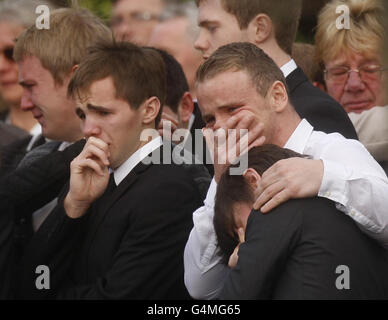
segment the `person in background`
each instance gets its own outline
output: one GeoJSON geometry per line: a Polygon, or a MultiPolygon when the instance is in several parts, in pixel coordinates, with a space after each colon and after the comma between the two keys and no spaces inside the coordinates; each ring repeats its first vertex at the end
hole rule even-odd
{"type": "Polygon", "coordinates": [[[153,29],[157,23],[164,8],[165,8],[167,0],[115,0],[113,3],[111,26],[115,36],[116,40],[123,41],[128,41],[140,45],[147,45],[153,29]]]}
{"type": "Polygon", "coordinates": [[[167,84],[167,92],[166,101],[163,107],[161,119],[158,128],[159,132],[162,137],[170,140],[185,150],[196,156],[200,163],[204,165],[212,176],[214,171],[209,152],[201,130],[204,126],[200,112],[195,113],[195,109],[198,108],[193,101],[186,78],[181,65],[174,57],[165,51],[159,49],[155,49],[160,53],[166,66],[167,84]],[[201,139],[202,145],[198,148],[196,139],[201,139]]]}
{"type": "Polygon", "coordinates": [[[339,102],[348,113],[357,131],[360,140],[377,161],[382,163],[388,160],[387,142],[388,122],[388,114],[386,88],[388,67],[382,63],[384,43],[386,32],[384,26],[384,8],[381,0],[349,0],[343,1],[333,0],[322,9],[318,17],[318,24],[315,37],[316,47],[316,61],[324,66],[324,79],[327,93],[339,102]],[[335,9],[341,5],[346,5],[349,10],[348,26],[338,28],[337,23],[338,15],[335,9]]]}
{"type": "Polygon", "coordinates": [[[316,61],[324,65],[324,77],[328,94],[338,101],[347,112],[360,113],[375,106],[384,106],[386,102],[386,93],[384,89],[384,80],[386,76],[386,66],[382,65],[383,42],[384,36],[384,10],[381,0],[332,0],[319,12],[317,30],[315,35],[316,53],[316,61]],[[335,10],[341,5],[346,5],[349,9],[349,26],[337,27],[339,16],[335,10]]]}
{"type": "Polygon", "coordinates": [[[150,38],[149,45],[166,51],[172,55],[181,65],[183,69],[189,85],[190,91],[195,100],[195,89],[194,91],[195,75],[196,71],[202,62],[202,57],[200,52],[194,48],[194,43],[199,31],[197,24],[197,10],[193,1],[182,3],[173,3],[168,5],[161,15],[160,22],[155,26],[150,38]]]}

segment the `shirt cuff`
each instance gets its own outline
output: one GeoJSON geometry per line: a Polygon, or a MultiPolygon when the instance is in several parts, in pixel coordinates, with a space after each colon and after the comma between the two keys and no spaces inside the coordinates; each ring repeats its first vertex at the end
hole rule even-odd
{"type": "Polygon", "coordinates": [[[348,199],[346,194],[347,180],[349,176],[343,166],[339,166],[333,162],[326,160],[322,159],[324,167],[324,171],[321,186],[318,193],[318,196],[326,198],[338,203],[344,206],[347,206],[348,199]]]}

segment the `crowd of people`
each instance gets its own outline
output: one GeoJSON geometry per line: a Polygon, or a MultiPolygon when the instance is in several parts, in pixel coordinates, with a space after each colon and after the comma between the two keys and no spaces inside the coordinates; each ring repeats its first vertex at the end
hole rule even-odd
{"type": "Polygon", "coordinates": [[[387,67],[383,62],[385,35],[383,2],[379,0],[329,0],[319,13],[314,45],[295,43],[303,7],[301,0],[199,0],[182,2],[174,0],[113,0],[111,21],[108,25],[88,10],[77,7],[58,8],[48,0],[5,0],[0,3],[0,94],[8,107],[0,123],[0,299],[139,299],[143,300],[232,299],[388,299],[388,144],[387,67]],[[35,23],[37,5],[46,5],[49,10],[49,29],[38,28],[35,23]],[[348,9],[349,27],[338,26],[338,8],[345,5],[348,9]]]}

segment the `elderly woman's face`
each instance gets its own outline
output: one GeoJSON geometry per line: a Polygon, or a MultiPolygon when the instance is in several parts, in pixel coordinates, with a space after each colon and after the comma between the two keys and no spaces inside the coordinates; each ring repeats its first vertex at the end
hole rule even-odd
{"type": "Polygon", "coordinates": [[[383,83],[386,76],[384,71],[380,71],[383,67],[377,54],[369,57],[356,53],[348,54],[342,53],[332,60],[325,64],[326,69],[325,76],[325,80],[328,93],[343,106],[347,113],[351,112],[360,113],[375,106],[381,106],[385,104],[385,92],[383,83]]]}

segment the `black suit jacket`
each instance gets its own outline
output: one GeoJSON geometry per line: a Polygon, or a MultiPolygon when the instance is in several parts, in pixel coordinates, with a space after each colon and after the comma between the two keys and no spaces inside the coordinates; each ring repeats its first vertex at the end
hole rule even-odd
{"type": "Polygon", "coordinates": [[[290,100],[300,117],[306,119],[313,126],[315,131],[322,131],[326,133],[338,132],[348,139],[358,139],[356,131],[345,110],[332,98],[321,90],[311,84],[304,72],[299,67],[286,77],[286,82],[289,90],[290,100]]]}
{"type": "MultiPolygon", "coordinates": [[[[32,137],[29,134],[28,136],[17,140],[6,146],[1,150],[0,159],[0,177],[4,176],[13,171],[17,168],[19,164],[26,155],[27,151],[26,149],[30,142],[32,137]]],[[[41,145],[45,143],[45,138],[41,135],[33,145],[32,149],[41,145]]]]}
{"type": "Polygon", "coordinates": [[[226,282],[221,298],[226,299],[386,299],[388,295],[388,267],[385,250],[361,232],[351,218],[336,210],[334,203],[325,198],[314,198],[288,201],[265,215],[253,210],[249,217],[246,232],[246,242],[240,246],[238,264],[231,272],[226,282]],[[337,266],[346,265],[350,271],[350,290],[339,290],[336,286],[336,280],[343,272],[336,274],[337,266]]]}
{"type": "MultiPolygon", "coordinates": [[[[109,197],[104,196],[95,202],[83,218],[74,220],[68,218],[65,213],[62,200],[34,236],[20,263],[18,296],[24,298],[45,298],[52,297],[70,299],[184,299],[188,297],[183,281],[183,250],[192,226],[192,212],[201,205],[210,181],[210,176],[202,165],[151,164],[147,165],[140,162],[120,184],[109,197]],[[48,265],[51,272],[51,290],[40,291],[35,288],[35,268],[39,265],[48,265]]],[[[154,151],[163,154],[162,147],[154,151]]]]}
{"type": "Polygon", "coordinates": [[[194,121],[190,129],[191,141],[191,147],[186,142],[185,148],[189,150],[192,154],[196,155],[199,160],[203,163],[209,172],[212,177],[214,174],[214,170],[213,163],[204,138],[202,132],[202,128],[204,128],[205,124],[202,118],[202,115],[197,102],[194,102],[194,109],[193,113],[194,117],[194,121]],[[196,137],[203,142],[202,146],[198,150],[196,147],[196,137]]]}
{"type": "Polygon", "coordinates": [[[21,139],[27,136],[31,137],[28,132],[17,127],[0,121],[0,148],[2,148],[7,145],[19,139],[21,139]]]}
{"type": "Polygon", "coordinates": [[[26,243],[28,243],[33,232],[31,222],[31,216],[33,212],[55,198],[61,190],[69,177],[70,169],[70,162],[82,151],[85,141],[81,140],[61,152],[56,151],[40,159],[27,167],[17,169],[11,172],[0,179],[0,288],[0,299],[8,298],[12,298],[12,273],[15,268],[15,263],[18,259],[26,243]]]}

